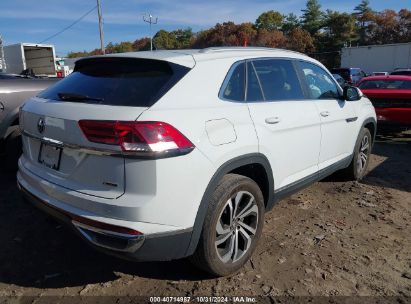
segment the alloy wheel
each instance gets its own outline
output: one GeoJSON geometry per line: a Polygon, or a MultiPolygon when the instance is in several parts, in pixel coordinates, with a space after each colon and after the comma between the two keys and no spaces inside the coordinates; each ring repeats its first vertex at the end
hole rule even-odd
{"type": "Polygon", "coordinates": [[[369,137],[366,135],[365,135],[362,140],[361,142],[357,160],[357,169],[359,174],[363,173],[366,167],[368,158],[369,156],[370,148],[369,137]]]}
{"type": "Polygon", "coordinates": [[[239,191],[232,196],[226,203],[219,216],[216,227],[216,237],[215,246],[219,259],[225,263],[234,263],[242,258],[249,250],[258,226],[258,207],[255,199],[253,195],[246,191],[239,191]]]}

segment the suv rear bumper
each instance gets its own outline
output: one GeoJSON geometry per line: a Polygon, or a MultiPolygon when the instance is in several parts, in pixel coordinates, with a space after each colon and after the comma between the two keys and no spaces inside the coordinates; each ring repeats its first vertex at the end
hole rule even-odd
{"type": "Polygon", "coordinates": [[[42,199],[27,188],[31,187],[23,181],[20,172],[17,177],[18,181],[18,186],[25,198],[35,206],[44,212],[68,226],[84,240],[89,244],[99,250],[118,257],[138,261],[164,261],[182,258],[186,256],[187,250],[191,239],[192,229],[189,229],[149,235],[140,234],[134,235],[119,233],[105,229],[98,228],[93,225],[83,223],[82,219],[90,221],[90,219],[57,207],[50,203],[48,199],[42,199]]]}

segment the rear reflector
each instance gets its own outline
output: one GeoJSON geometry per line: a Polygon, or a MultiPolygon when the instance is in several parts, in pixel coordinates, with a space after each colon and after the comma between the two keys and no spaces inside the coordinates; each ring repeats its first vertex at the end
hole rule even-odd
{"type": "Polygon", "coordinates": [[[86,218],[73,215],[72,218],[75,221],[82,224],[102,230],[109,232],[113,232],[122,234],[131,235],[142,235],[142,233],[136,230],[120,226],[113,225],[100,222],[86,218]]]}
{"type": "Polygon", "coordinates": [[[124,152],[142,156],[155,157],[165,157],[181,155],[189,153],[194,149],[194,145],[182,134],[175,127],[163,122],[148,122],[126,121],[107,121],[85,120],[80,120],[79,125],[88,140],[92,142],[110,145],[119,145],[124,152]]]}

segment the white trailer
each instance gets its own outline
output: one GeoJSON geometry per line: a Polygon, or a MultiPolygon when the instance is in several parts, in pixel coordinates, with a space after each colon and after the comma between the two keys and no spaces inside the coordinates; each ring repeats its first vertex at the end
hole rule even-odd
{"type": "Polygon", "coordinates": [[[6,72],[9,73],[19,74],[26,69],[32,69],[35,75],[40,76],[56,77],[55,50],[53,45],[26,43],[19,43],[17,44],[9,45],[3,47],[4,51],[4,57],[6,64],[6,72]]]}
{"type": "Polygon", "coordinates": [[[396,44],[374,45],[355,47],[347,47],[342,49],[341,60],[341,68],[351,67],[360,68],[367,73],[378,72],[391,72],[396,69],[411,68],[411,43],[400,43],[396,44]]]}

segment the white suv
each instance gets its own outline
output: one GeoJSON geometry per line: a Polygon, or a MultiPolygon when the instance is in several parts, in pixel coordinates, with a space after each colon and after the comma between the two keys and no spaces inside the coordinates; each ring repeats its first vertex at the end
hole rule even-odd
{"type": "Polygon", "coordinates": [[[351,87],[342,90],[328,71],[318,62],[302,54],[285,50],[258,48],[211,48],[200,50],[141,52],[92,57],[79,60],[71,75],[27,102],[20,114],[24,153],[19,161],[18,184],[25,196],[40,208],[65,221],[87,241],[108,253],[137,260],[171,260],[190,256],[198,266],[216,275],[225,275],[237,271],[250,257],[262,233],[264,214],[279,200],[340,169],[344,169],[347,177],[359,180],[364,175],[376,129],[376,118],[373,106],[358,89],[351,87]]]}

